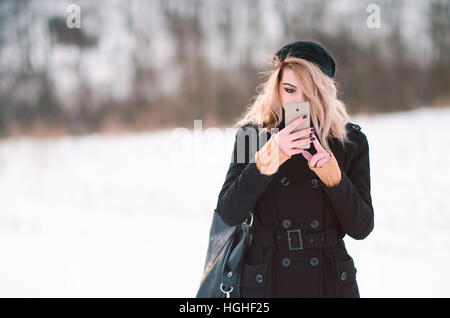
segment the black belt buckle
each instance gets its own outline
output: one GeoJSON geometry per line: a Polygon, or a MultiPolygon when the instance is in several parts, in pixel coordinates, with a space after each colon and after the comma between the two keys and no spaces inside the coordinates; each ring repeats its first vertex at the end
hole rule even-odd
{"type": "Polygon", "coordinates": [[[303,249],[303,245],[301,231],[300,229],[297,229],[293,230],[288,230],[287,233],[288,238],[289,250],[301,250],[303,249]],[[295,232],[298,232],[299,240],[298,239],[300,247],[292,247],[291,240],[292,242],[290,234],[295,232]]]}

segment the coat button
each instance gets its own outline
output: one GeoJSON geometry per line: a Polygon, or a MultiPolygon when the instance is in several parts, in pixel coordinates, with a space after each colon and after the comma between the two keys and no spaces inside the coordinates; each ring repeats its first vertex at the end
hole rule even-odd
{"type": "Polygon", "coordinates": [[[342,272],[341,276],[341,280],[345,281],[347,278],[347,274],[344,270],[344,272],[342,272]]]}
{"type": "Polygon", "coordinates": [[[314,257],[310,259],[310,262],[311,266],[317,266],[319,263],[319,259],[316,257],[314,257]]]}
{"type": "Polygon", "coordinates": [[[289,179],[286,177],[282,177],[280,180],[281,184],[284,186],[290,185],[289,184],[289,179]]]}
{"type": "Polygon", "coordinates": [[[282,265],[285,267],[289,267],[291,263],[291,262],[290,258],[283,258],[282,261],[282,265]]]}
{"type": "Polygon", "coordinates": [[[291,225],[291,221],[289,219],[285,219],[284,221],[283,219],[282,226],[286,229],[288,229],[291,225]]]}
{"type": "Polygon", "coordinates": [[[311,180],[312,186],[312,188],[317,188],[319,186],[319,182],[318,179],[313,179],[311,180]]]}
{"type": "Polygon", "coordinates": [[[256,277],[256,282],[258,283],[262,283],[263,281],[263,275],[261,274],[257,274],[256,277]]]}
{"type": "Polygon", "coordinates": [[[315,229],[319,227],[320,223],[319,221],[314,219],[315,220],[312,220],[310,224],[311,228],[315,229]]]}

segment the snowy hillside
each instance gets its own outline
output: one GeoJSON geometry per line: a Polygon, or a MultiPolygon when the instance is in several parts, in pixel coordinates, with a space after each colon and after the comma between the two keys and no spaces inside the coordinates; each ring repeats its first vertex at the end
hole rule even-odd
{"type": "MultiPolygon", "coordinates": [[[[0,140],[0,256],[0,297],[194,297],[197,290],[205,259],[211,217],[230,159],[233,135],[229,134],[224,138],[224,128],[205,134],[199,145],[202,152],[195,152],[168,130],[153,134],[74,137],[41,140],[25,138],[0,140]]],[[[445,272],[450,265],[450,204],[448,200],[450,168],[447,152],[450,148],[450,108],[434,110],[424,108],[414,111],[369,117],[353,116],[352,121],[360,124],[369,141],[372,179],[372,195],[375,214],[375,228],[366,240],[356,241],[347,236],[344,240],[358,270],[357,276],[361,297],[449,297],[450,276],[445,272]]]]}

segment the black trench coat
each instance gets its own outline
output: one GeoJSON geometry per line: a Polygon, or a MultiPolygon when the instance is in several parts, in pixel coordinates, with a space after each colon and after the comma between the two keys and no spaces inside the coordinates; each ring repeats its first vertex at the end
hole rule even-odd
{"type": "MultiPolygon", "coordinates": [[[[360,126],[353,123],[347,123],[346,128],[353,143],[343,145],[334,139],[330,139],[330,147],[341,169],[341,181],[337,186],[328,188],[308,166],[307,161],[302,154],[295,155],[282,164],[275,174],[267,176],[260,173],[254,161],[254,152],[260,149],[271,134],[269,130],[260,130],[252,123],[243,126],[237,131],[231,162],[223,185],[219,195],[216,211],[225,223],[231,226],[243,222],[248,216],[249,211],[253,211],[254,219],[252,227],[252,243],[246,255],[242,281],[242,297],[360,297],[356,276],[357,270],[352,258],[347,252],[343,239],[346,234],[355,239],[360,240],[368,236],[374,228],[374,214],[370,191],[369,147],[367,139],[360,126]],[[277,239],[256,239],[263,231],[274,231],[273,236],[292,239],[291,246],[276,244],[277,239]],[[303,241],[312,239],[326,241],[326,246],[300,248],[300,233],[303,241]],[[237,151],[242,146],[245,150],[245,160],[238,160],[237,151]],[[250,141],[256,135],[261,144],[256,143],[256,150],[250,141]]],[[[281,131],[284,126],[284,109],[282,121],[278,127],[281,131]]],[[[316,154],[314,147],[311,143],[310,153],[316,154]]]]}

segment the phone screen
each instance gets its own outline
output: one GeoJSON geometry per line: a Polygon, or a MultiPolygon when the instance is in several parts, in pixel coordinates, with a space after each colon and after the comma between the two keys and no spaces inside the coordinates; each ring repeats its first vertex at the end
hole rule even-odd
{"type": "MultiPolygon", "coordinates": [[[[300,102],[287,102],[284,107],[285,113],[285,125],[287,125],[296,119],[305,115],[307,116],[304,121],[294,128],[293,132],[305,129],[310,128],[310,103],[307,101],[300,102]]],[[[310,149],[310,143],[301,147],[303,149],[310,149]]],[[[309,134],[306,137],[301,139],[309,138],[309,134]]]]}

